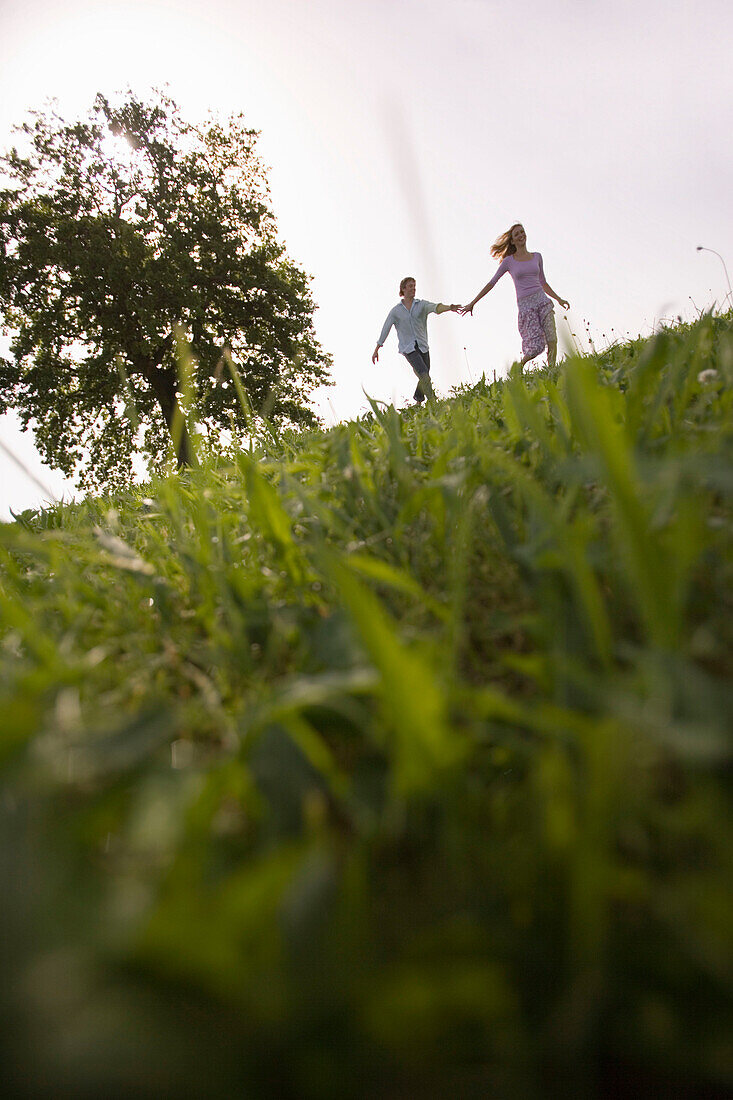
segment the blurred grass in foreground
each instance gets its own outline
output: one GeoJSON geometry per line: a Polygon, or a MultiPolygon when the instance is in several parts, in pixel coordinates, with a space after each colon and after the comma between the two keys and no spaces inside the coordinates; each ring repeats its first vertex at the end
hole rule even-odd
{"type": "Polygon", "coordinates": [[[4,1094],[27,1096],[480,1097],[725,1096],[733,1089],[731,742],[733,647],[733,325],[729,314],[490,386],[483,381],[424,411],[378,407],[364,420],[306,436],[277,437],[222,458],[204,454],[194,471],[122,495],[25,515],[0,530],[1,851],[4,1094]]]}

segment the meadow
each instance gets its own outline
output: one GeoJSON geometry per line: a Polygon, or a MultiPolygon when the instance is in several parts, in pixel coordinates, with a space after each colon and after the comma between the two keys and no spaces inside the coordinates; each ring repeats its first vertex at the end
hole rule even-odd
{"type": "Polygon", "coordinates": [[[564,361],[556,367],[467,387],[423,410],[376,406],[361,420],[299,435],[267,430],[226,455],[201,454],[199,467],[114,495],[23,514],[0,530],[0,759],[3,787],[0,820],[2,1070],[5,1095],[91,1097],[469,1098],[727,1096],[733,1091],[731,737],[733,650],[733,316],[729,312],[564,361]]]}

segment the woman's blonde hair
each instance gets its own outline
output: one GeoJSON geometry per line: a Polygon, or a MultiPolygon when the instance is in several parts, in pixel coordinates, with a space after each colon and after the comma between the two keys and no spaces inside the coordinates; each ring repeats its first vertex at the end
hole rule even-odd
{"type": "Polygon", "coordinates": [[[500,236],[494,243],[491,248],[491,255],[496,258],[501,259],[516,252],[516,248],[511,239],[514,228],[522,227],[522,223],[514,223],[511,227],[500,236]]]}

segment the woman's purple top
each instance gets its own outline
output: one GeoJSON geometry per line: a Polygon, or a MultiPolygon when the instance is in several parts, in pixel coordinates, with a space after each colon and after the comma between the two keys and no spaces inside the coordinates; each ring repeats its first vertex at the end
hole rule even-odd
{"type": "Polygon", "coordinates": [[[502,261],[494,276],[489,283],[490,290],[508,270],[514,282],[517,298],[519,300],[544,289],[543,285],[545,281],[542,258],[540,252],[534,252],[528,261],[517,261],[513,254],[506,256],[502,261]]]}

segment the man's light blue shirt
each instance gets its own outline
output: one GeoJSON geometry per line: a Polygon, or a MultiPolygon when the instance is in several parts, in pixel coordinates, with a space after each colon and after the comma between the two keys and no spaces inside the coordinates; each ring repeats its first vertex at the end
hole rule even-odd
{"type": "Polygon", "coordinates": [[[398,303],[389,313],[386,319],[377,343],[379,348],[383,345],[393,324],[398,337],[398,349],[400,354],[407,354],[413,350],[416,344],[421,351],[425,352],[429,350],[427,335],[427,319],[430,313],[436,312],[437,304],[415,298],[409,311],[402,302],[398,303]]]}

